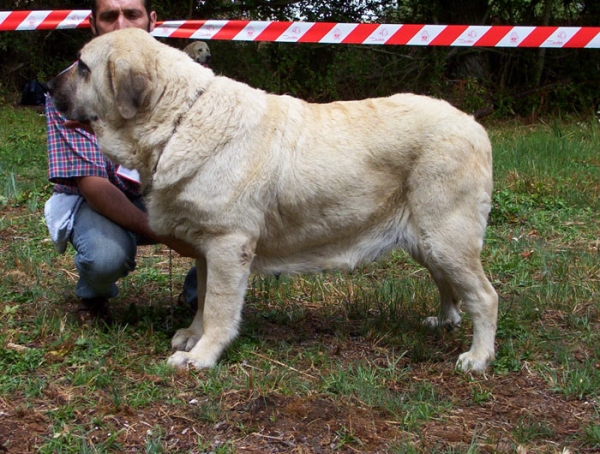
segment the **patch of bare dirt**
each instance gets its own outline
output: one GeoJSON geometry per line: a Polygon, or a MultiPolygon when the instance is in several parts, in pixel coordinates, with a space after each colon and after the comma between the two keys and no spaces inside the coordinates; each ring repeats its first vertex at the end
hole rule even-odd
{"type": "MultiPolygon", "coordinates": [[[[538,375],[529,371],[525,367],[522,371],[504,376],[496,376],[460,384],[453,380],[443,379],[447,374],[443,372],[438,376],[425,373],[420,379],[431,380],[435,390],[448,396],[457,403],[456,408],[444,415],[443,419],[426,422],[423,426],[424,447],[450,444],[466,448],[474,441],[481,440],[479,447],[485,452],[514,452],[515,447],[521,444],[528,446],[528,452],[561,452],[564,447],[574,446],[569,443],[577,435],[581,436],[584,427],[594,422],[594,403],[577,400],[568,400],[548,389],[548,383],[538,375]],[[488,396],[484,402],[475,403],[474,392],[488,396]],[[535,441],[526,442],[527,435],[537,435],[535,441]],[[514,436],[522,431],[521,440],[514,436]]],[[[578,452],[592,452],[577,445],[578,452]]]]}
{"type": "Polygon", "coordinates": [[[84,428],[88,445],[100,445],[113,432],[122,452],[142,452],[152,436],[158,437],[167,452],[210,452],[227,443],[232,444],[237,452],[260,453],[326,453],[330,452],[357,453],[388,453],[393,442],[413,442],[420,452],[430,452],[444,448],[465,451],[475,443],[483,453],[515,452],[519,445],[522,452],[561,452],[566,446],[573,452],[595,452],[573,440],[581,440],[584,427],[597,422],[593,402],[568,400],[548,389],[548,384],[539,376],[525,368],[520,372],[503,376],[471,377],[454,372],[449,362],[436,365],[415,366],[409,381],[388,384],[390,391],[404,393],[411,382],[423,381],[429,383],[439,398],[452,403],[451,408],[430,418],[410,433],[402,429],[403,414],[395,419],[381,410],[367,407],[358,398],[338,399],[316,393],[306,396],[284,395],[277,391],[265,393],[253,388],[224,391],[213,420],[207,407],[210,403],[201,398],[195,399],[187,373],[177,374],[170,383],[158,378],[147,377],[176,392],[181,391],[189,402],[183,406],[160,401],[140,409],[133,409],[125,405],[116,407],[110,396],[98,391],[96,404],[77,405],[81,398],[76,387],[66,390],[57,385],[48,386],[34,406],[18,397],[0,402],[0,452],[29,453],[52,437],[69,437],[74,425],[84,428]],[[56,434],[46,414],[69,402],[73,403],[74,415],[71,427],[66,425],[56,434]],[[544,431],[529,442],[526,438],[519,439],[519,427],[523,428],[522,438],[533,430],[544,431]],[[478,402],[474,397],[477,393],[484,397],[478,402]]]}

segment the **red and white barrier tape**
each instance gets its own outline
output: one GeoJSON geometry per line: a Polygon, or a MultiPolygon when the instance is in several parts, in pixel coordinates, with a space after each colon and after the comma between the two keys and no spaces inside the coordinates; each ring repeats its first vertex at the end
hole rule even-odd
{"type": "MultiPolygon", "coordinates": [[[[152,34],[156,37],[162,37],[215,40],[285,42],[313,43],[352,44],[429,46],[515,47],[554,48],[600,48],[600,27],[508,26],[429,25],[409,24],[365,24],[314,22],[290,22],[223,20],[160,21],[152,34]]],[[[88,17],[91,11],[79,10],[57,10],[53,11],[26,11],[0,12],[0,31],[29,30],[45,30],[79,28],[89,28],[88,17]]]]}

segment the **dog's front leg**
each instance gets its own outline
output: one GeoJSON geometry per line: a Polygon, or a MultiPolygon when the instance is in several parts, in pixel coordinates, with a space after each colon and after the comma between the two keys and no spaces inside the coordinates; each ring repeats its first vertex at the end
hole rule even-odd
{"type": "MultiPolygon", "coordinates": [[[[169,365],[180,368],[192,366],[198,369],[213,367],[226,347],[237,336],[251,264],[254,256],[254,243],[244,237],[231,235],[210,240],[206,245],[205,266],[206,266],[205,297],[203,304],[199,301],[198,311],[190,327],[176,333],[172,342],[173,347],[184,351],[177,351],[168,360],[169,365]]],[[[199,272],[199,284],[200,286],[201,277],[199,272]]]]}

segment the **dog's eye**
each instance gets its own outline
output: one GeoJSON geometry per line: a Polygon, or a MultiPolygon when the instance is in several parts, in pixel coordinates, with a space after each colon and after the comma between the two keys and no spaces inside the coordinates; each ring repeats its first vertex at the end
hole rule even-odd
{"type": "Polygon", "coordinates": [[[85,77],[90,73],[90,69],[89,68],[82,60],[78,60],[77,68],[78,74],[81,77],[85,77]]]}

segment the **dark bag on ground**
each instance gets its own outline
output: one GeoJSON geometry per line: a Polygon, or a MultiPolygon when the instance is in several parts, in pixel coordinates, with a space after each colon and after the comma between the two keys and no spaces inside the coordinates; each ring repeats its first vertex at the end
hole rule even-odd
{"type": "Polygon", "coordinates": [[[35,80],[31,80],[25,83],[22,93],[22,96],[20,104],[30,106],[41,106],[45,105],[45,94],[49,91],[47,86],[45,83],[35,80]]]}

